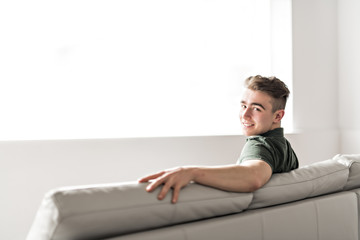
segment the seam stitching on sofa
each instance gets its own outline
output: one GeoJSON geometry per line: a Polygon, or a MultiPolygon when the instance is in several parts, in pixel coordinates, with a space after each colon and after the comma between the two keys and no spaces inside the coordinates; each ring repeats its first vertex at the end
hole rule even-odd
{"type": "Polygon", "coordinates": [[[265,224],[264,213],[260,213],[261,221],[261,239],[264,240],[265,238],[265,224]]]}
{"type": "Polygon", "coordinates": [[[313,201],[314,207],[315,207],[316,221],[316,227],[317,235],[317,239],[320,240],[319,224],[319,211],[318,207],[317,202],[313,201]]]}

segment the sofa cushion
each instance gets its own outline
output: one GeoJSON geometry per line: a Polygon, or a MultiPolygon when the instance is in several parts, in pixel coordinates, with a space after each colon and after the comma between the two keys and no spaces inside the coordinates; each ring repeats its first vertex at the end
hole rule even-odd
{"type": "Polygon", "coordinates": [[[32,240],[78,239],[96,239],[156,228],[190,221],[233,213],[240,212],[247,208],[252,199],[252,193],[231,193],[196,184],[190,184],[182,190],[177,204],[172,204],[170,194],[161,202],[157,198],[160,188],[151,193],[145,191],[146,184],[129,183],[62,188],[50,192],[46,195],[36,217],[27,239],[32,240]]]}
{"type": "Polygon", "coordinates": [[[344,190],[348,190],[360,187],[360,154],[337,154],[333,159],[338,161],[343,164],[349,167],[349,176],[346,184],[344,188],[344,190]]]}
{"type": "Polygon", "coordinates": [[[253,193],[254,195],[253,201],[249,207],[251,209],[269,206],[299,200],[342,190],[347,182],[349,171],[348,166],[334,159],[324,161],[315,163],[297,169],[287,173],[273,174],[268,183],[258,190],[253,193]]]}

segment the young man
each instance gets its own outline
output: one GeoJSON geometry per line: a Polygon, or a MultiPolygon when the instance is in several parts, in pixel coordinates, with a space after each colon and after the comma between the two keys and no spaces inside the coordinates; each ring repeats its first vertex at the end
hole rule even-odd
{"type": "Polygon", "coordinates": [[[239,192],[252,192],[260,188],[269,180],[273,173],[287,172],[298,167],[298,160],[290,144],[284,137],[283,128],[281,128],[281,121],[284,115],[284,111],[287,99],[289,95],[289,91],[285,84],[277,78],[273,77],[268,78],[257,75],[250,77],[245,80],[245,90],[241,102],[240,120],[243,132],[247,139],[237,164],[211,167],[183,167],[162,171],[158,173],[141,178],[138,182],[144,182],[153,181],[145,188],[149,193],[161,185],[163,185],[158,197],[159,201],[164,198],[171,188],[173,189],[172,202],[176,203],[179,197],[180,190],[191,182],[194,182],[224,190],[239,192]]]}

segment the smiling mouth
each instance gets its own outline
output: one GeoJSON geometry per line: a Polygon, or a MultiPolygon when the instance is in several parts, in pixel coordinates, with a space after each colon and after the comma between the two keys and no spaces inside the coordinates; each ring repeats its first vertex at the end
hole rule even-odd
{"type": "Polygon", "coordinates": [[[243,124],[242,122],[243,126],[248,127],[254,126],[254,124],[246,123],[243,122],[243,124]]]}

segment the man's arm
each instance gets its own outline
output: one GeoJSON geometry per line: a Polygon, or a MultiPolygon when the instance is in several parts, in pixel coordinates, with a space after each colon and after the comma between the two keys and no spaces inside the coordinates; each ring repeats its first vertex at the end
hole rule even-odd
{"type": "Polygon", "coordinates": [[[162,200],[171,188],[173,188],[173,193],[172,202],[176,203],[178,199],[180,190],[192,181],[201,184],[224,190],[238,192],[252,192],[263,186],[270,178],[272,174],[272,170],[269,164],[261,160],[248,160],[239,165],[233,165],[214,167],[184,167],[163,171],[140,179],[139,182],[146,182],[153,180],[147,187],[146,189],[149,193],[159,186],[163,184],[162,189],[158,195],[158,199],[162,200]]]}

